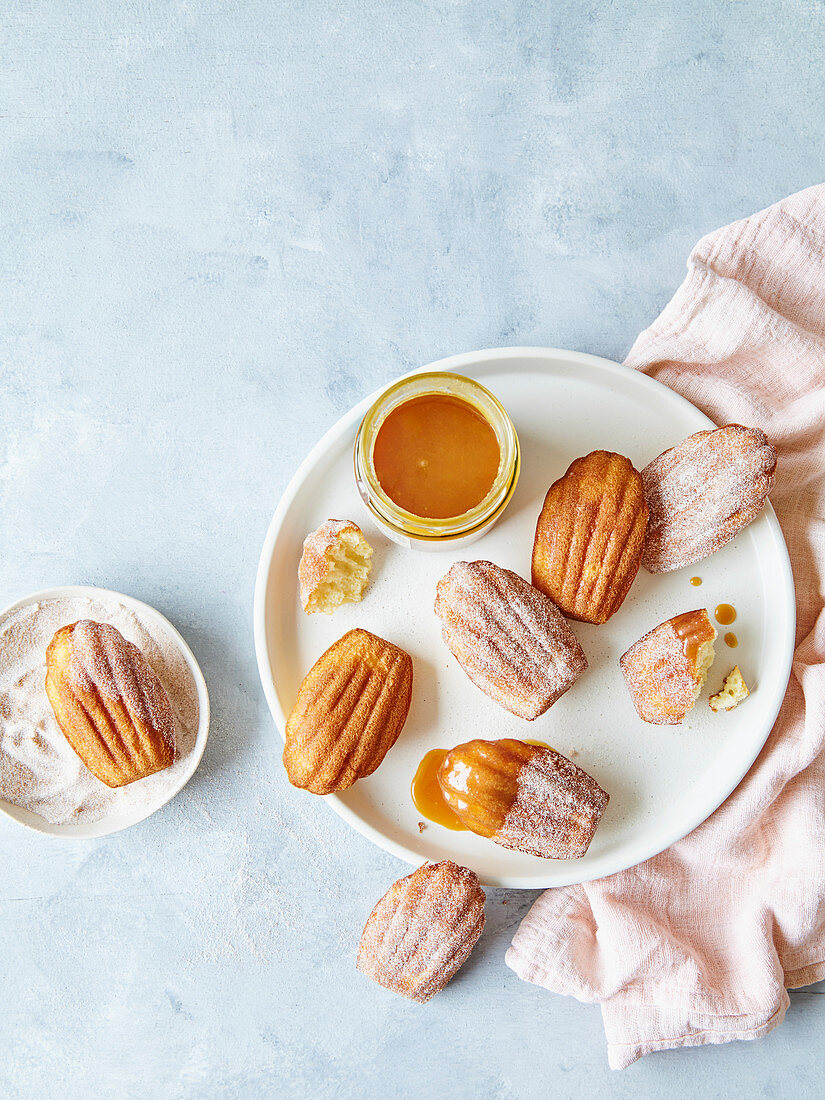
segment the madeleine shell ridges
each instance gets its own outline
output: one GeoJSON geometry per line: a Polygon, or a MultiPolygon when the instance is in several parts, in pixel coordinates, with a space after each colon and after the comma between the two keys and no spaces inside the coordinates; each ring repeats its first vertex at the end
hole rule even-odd
{"type": "Polygon", "coordinates": [[[586,853],[610,797],[592,776],[555,750],[507,738],[494,741],[475,740],[455,747],[445,758],[437,776],[445,800],[467,827],[504,847],[547,859],[579,859],[586,853]]]}
{"type": "Polygon", "coordinates": [[[419,1003],[425,1003],[444,988],[469,956],[483,930],[485,896],[473,871],[446,860],[436,864],[426,864],[394,883],[374,908],[367,921],[360,942],[356,967],[365,975],[386,988],[419,1003]]]}
{"type": "Polygon", "coordinates": [[[399,647],[360,627],[347,633],[330,647],[312,667],[301,685],[295,704],[287,722],[283,762],[292,785],[323,795],[348,788],[358,779],[373,774],[399,735],[406,719],[411,699],[413,672],[411,657],[399,647]]]}
{"type": "Polygon", "coordinates": [[[762,430],[737,424],[697,432],[653,459],[641,472],[650,515],[643,557],[645,568],[653,574],[669,572],[700,561],[718,550],[759,515],[775,483],[777,454],[762,430]]]}
{"type": "Polygon", "coordinates": [[[517,794],[519,772],[540,748],[516,739],[504,738],[493,741],[476,739],[454,747],[446,755],[439,769],[438,780],[445,802],[472,832],[490,839],[501,828],[517,794]]]}
{"type": "Polygon", "coordinates": [[[158,677],[140,650],[111,625],[90,620],[81,620],[58,629],[47,648],[45,689],[60,729],[85,766],[102,782],[111,788],[121,787],[171,766],[175,758],[175,724],[169,698],[158,677]]]}
{"type": "Polygon", "coordinates": [[[472,682],[505,709],[530,722],[543,713],[571,686],[587,667],[587,660],[575,636],[559,610],[547,596],[517,574],[488,561],[456,562],[438,583],[434,610],[441,620],[443,640],[472,682]]]}
{"type": "Polygon", "coordinates": [[[532,559],[532,580],[534,585],[551,598],[567,617],[595,624],[605,623],[621,606],[637,574],[643,553],[648,511],[641,475],[626,457],[612,452],[598,450],[574,461],[563,476],[549,488],[537,522],[532,559]]]}

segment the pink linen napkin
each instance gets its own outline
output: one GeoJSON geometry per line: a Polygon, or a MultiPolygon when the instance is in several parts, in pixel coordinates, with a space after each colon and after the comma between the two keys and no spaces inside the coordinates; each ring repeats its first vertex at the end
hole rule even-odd
{"type": "Polygon", "coordinates": [[[548,890],[536,901],[515,935],[506,961],[519,976],[553,991],[601,1005],[611,1068],[621,1069],[654,1050],[761,1037],[781,1022],[789,1003],[786,990],[825,978],[825,369],[825,185],[815,186],[703,238],[690,255],[687,278],[656,322],[638,337],[626,361],[682,394],[720,424],[735,422],[761,427],[779,450],[777,481],[771,498],[787,540],[797,588],[797,638],[791,679],[778,719],[760,756],[735,792],[703,825],[663,853],[634,868],[589,884],[548,890]]]}

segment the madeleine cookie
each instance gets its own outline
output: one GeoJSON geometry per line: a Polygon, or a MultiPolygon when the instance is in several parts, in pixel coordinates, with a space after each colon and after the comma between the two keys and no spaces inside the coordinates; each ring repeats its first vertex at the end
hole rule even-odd
{"type": "Polygon", "coordinates": [[[110,789],[123,786],[169,767],[175,760],[175,725],[169,698],[159,679],[139,649],[124,638],[115,627],[88,620],[81,620],[57,630],[46,651],[46,692],[58,724],[66,739],[88,769],[110,789]]]}
{"type": "Polygon", "coordinates": [[[424,1004],[445,987],[469,956],[483,930],[485,895],[474,872],[449,860],[433,865],[425,865],[395,883],[374,908],[363,930],[356,965],[362,973],[387,989],[424,1004]]]}
{"type": "Polygon", "coordinates": [[[402,649],[363,629],[355,629],[348,632],[323,654],[305,677],[287,723],[283,760],[290,782],[295,786],[323,795],[348,788],[357,780],[374,773],[401,732],[410,706],[413,674],[411,657],[402,649]]]}
{"type": "Polygon", "coordinates": [[[632,584],[640,565],[648,516],[641,476],[625,456],[605,451],[596,451],[573,462],[563,477],[552,485],[548,491],[537,523],[532,554],[532,583],[553,600],[562,612],[569,617],[594,624],[603,624],[619,609],[632,584]]]}
{"type": "Polygon", "coordinates": [[[442,637],[470,680],[502,707],[527,720],[533,720],[547,710],[575,681],[587,667],[587,661],[579,644],[560,612],[550,599],[515,573],[487,561],[457,562],[438,583],[435,610],[442,622],[442,637]]]}
{"type": "Polygon", "coordinates": [[[504,847],[543,858],[564,859],[581,858],[587,850],[609,799],[608,795],[591,776],[554,750],[511,739],[494,741],[474,740],[456,747],[447,754],[439,770],[438,779],[446,803],[470,830],[504,847]]]}
{"type": "Polygon", "coordinates": [[[705,609],[697,609],[674,617],[660,624],[631,646],[620,659],[620,665],[637,712],[644,721],[655,724],[679,724],[695,704],[714,658],[714,640],[717,635],[705,609]]]}
{"type": "Polygon", "coordinates": [[[697,432],[653,460],[641,473],[650,517],[642,562],[651,573],[664,573],[692,564],[714,553],[757,517],[775,482],[777,454],[761,430],[732,424],[715,429],[697,432]]]}
{"type": "Polygon", "coordinates": [[[369,576],[373,549],[364,538],[360,529],[354,522],[329,519],[305,539],[298,571],[301,604],[307,615],[318,611],[330,615],[344,602],[360,603],[369,576]]]}

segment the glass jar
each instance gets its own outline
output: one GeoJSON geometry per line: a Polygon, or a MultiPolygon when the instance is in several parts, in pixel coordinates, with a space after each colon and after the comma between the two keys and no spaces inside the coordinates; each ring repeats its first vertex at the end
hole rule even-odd
{"type": "Polygon", "coordinates": [[[514,493],[520,472],[520,449],[516,431],[503,406],[491,392],[471,378],[447,372],[429,372],[407,377],[393,384],[381,393],[363,418],[356,437],[354,453],[355,478],[360,495],[379,527],[395,542],[409,548],[423,550],[453,549],[473,542],[491,527],[501,515],[514,493]],[[489,424],[496,436],[500,455],[498,471],[489,492],[480,503],[462,515],[441,519],[421,517],[401,508],[386,494],[377,477],[373,461],[373,451],[378,433],[387,416],[397,407],[414,398],[432,395],[450,396],[465,401],[489,424]]]}

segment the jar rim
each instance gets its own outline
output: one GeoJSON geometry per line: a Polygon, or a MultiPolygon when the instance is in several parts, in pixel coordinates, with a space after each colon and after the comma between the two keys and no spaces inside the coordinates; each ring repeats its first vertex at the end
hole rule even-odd
{"type": "Polygon", "coordinates": [[[499,399],[475,379],[452,372],[424,372],[401,378],[381,392],[362,419],[355,441],[354,458],[356,482],[365,504],[379,520],[405,536],[428,541],[450,540],[471,535],[498,517],[513,495],[520,472],[520,445],[514,425],[499,399]],[[500,452],[499,469],[490,490],[479,504],[459,516],[436,519],[418,516],[400,507],[389,498],[377,478],[372,458],[375,439],[386,417],[396,408],[414,398],[431,394],[444,394],[464,400],[483,416],[495,433],[500,452]]]}

